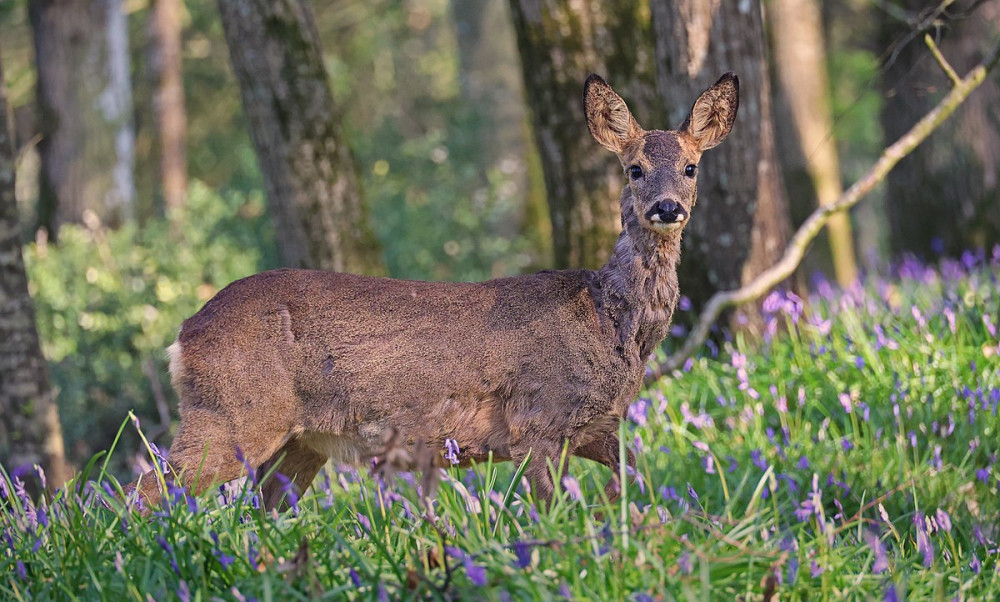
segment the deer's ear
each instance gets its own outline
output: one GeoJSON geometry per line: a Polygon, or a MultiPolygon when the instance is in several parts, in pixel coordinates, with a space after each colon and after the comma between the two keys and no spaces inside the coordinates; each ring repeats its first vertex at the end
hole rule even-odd
{"type": "Polygon", "coordinates": [[[688,117],[679,129],[691,137],[701,151],[715,147],[728,137],[736,118],[739,102],[739,82],[735,73],[729,72],[724,75],[711,87],[700,95],[694,104],[688,117]]]}
{"type": "Polygon", "coordinates": [[[627,143],[643,134],[643,130],[632,116],[624,100],[598,75],[592,73],[585,82],[584,105],[587,123],[591,133],[597,142],[612,152],[619,153],[623,150],[627,143]]]}

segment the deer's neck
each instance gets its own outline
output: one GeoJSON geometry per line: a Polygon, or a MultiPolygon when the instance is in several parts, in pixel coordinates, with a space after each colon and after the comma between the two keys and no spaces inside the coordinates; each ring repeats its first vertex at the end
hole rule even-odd
{"type": "Polygon", "coordinates": [[[614,327],[621,354],[637,352],[642,363],[667,334],[678,296],[677,268],[680,258],[680,231],[663,239],[638,228],[626,228],[619,237],[611,258],[598,272],[603,299],[602,308],[604,315],[614,327]]]}

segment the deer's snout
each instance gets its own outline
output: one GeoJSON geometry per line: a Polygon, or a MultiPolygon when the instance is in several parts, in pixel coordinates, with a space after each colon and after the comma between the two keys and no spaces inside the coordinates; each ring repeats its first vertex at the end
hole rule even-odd
{"type": "Polygon", "coordinates": [[[665,199],[657,202],[650,208],[645,217],[652,223],[677,224],[684,222],[688,217],[688,212],[676,201],[665,199]]]}

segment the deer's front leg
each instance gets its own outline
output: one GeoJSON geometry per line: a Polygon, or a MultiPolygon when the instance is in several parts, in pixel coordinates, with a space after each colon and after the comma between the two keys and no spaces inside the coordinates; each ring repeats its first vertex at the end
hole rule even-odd
{"type": "Polygon", "coordinates": [[[531,459],[524,473],[530,484],[536,501],[541,506],[547,508],[551,503],[555,490],[555,485],[549,467],[550,465],[557,470],[561,455],[561,447],[547,442],[532,442],[511,447],[513,461],[517,464],[521,463],[530,453],[531,459]]]}
{"type": "MultiPolygon", "coordinates": [[[[620,463],[619,437],[615,434],[609,434],[597,438],[584,445],[573,450],[573,455],[597,462],[610,468],[612,475],[605,488],[605,492],[610,502],[619,499],[621,489],[619,481],[620,463]]],[[[626,448],[626,466],[632,469],[628,475],[629,484],[635,480],[636,459],[634,453],[626,448]]]]}

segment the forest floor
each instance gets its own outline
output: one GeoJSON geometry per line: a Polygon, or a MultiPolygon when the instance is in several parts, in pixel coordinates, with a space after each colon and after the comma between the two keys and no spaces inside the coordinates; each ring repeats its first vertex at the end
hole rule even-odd
{"type": "Polygon", "coordinates": [[[928,266],[910,260],[843,293],[820,281],[806,301],[776,293],[767,302],[772,333],[751,343],[737,337],[689,362],[681,372],[642,392],[621,428],[638,457],[639,475],[615,504],[600,501],[608,469],[574,459],[560,479],[565,485],[549,511],[536,509],[515,465],[444,470],[430,506],[417,495],[421,477],[401,474],[387,480],[364,473],[327,469],[293,508],[281,514],[257,510],[252,479],[223,495],[191,499],[178,492],[173,503],[149,519],[102,504],[118,486],[101,468],[109,456],[100,456],[52,500],[37,502],[24,493],[25,480],[39,475],[0,476],[0,599],[198,600],[395,599],[399,598],[656,600],[661,599],[974,599],[1000,596],[998,529],[1000,362],[1000,246],[989,255],[974,254],[928,266]]]}

